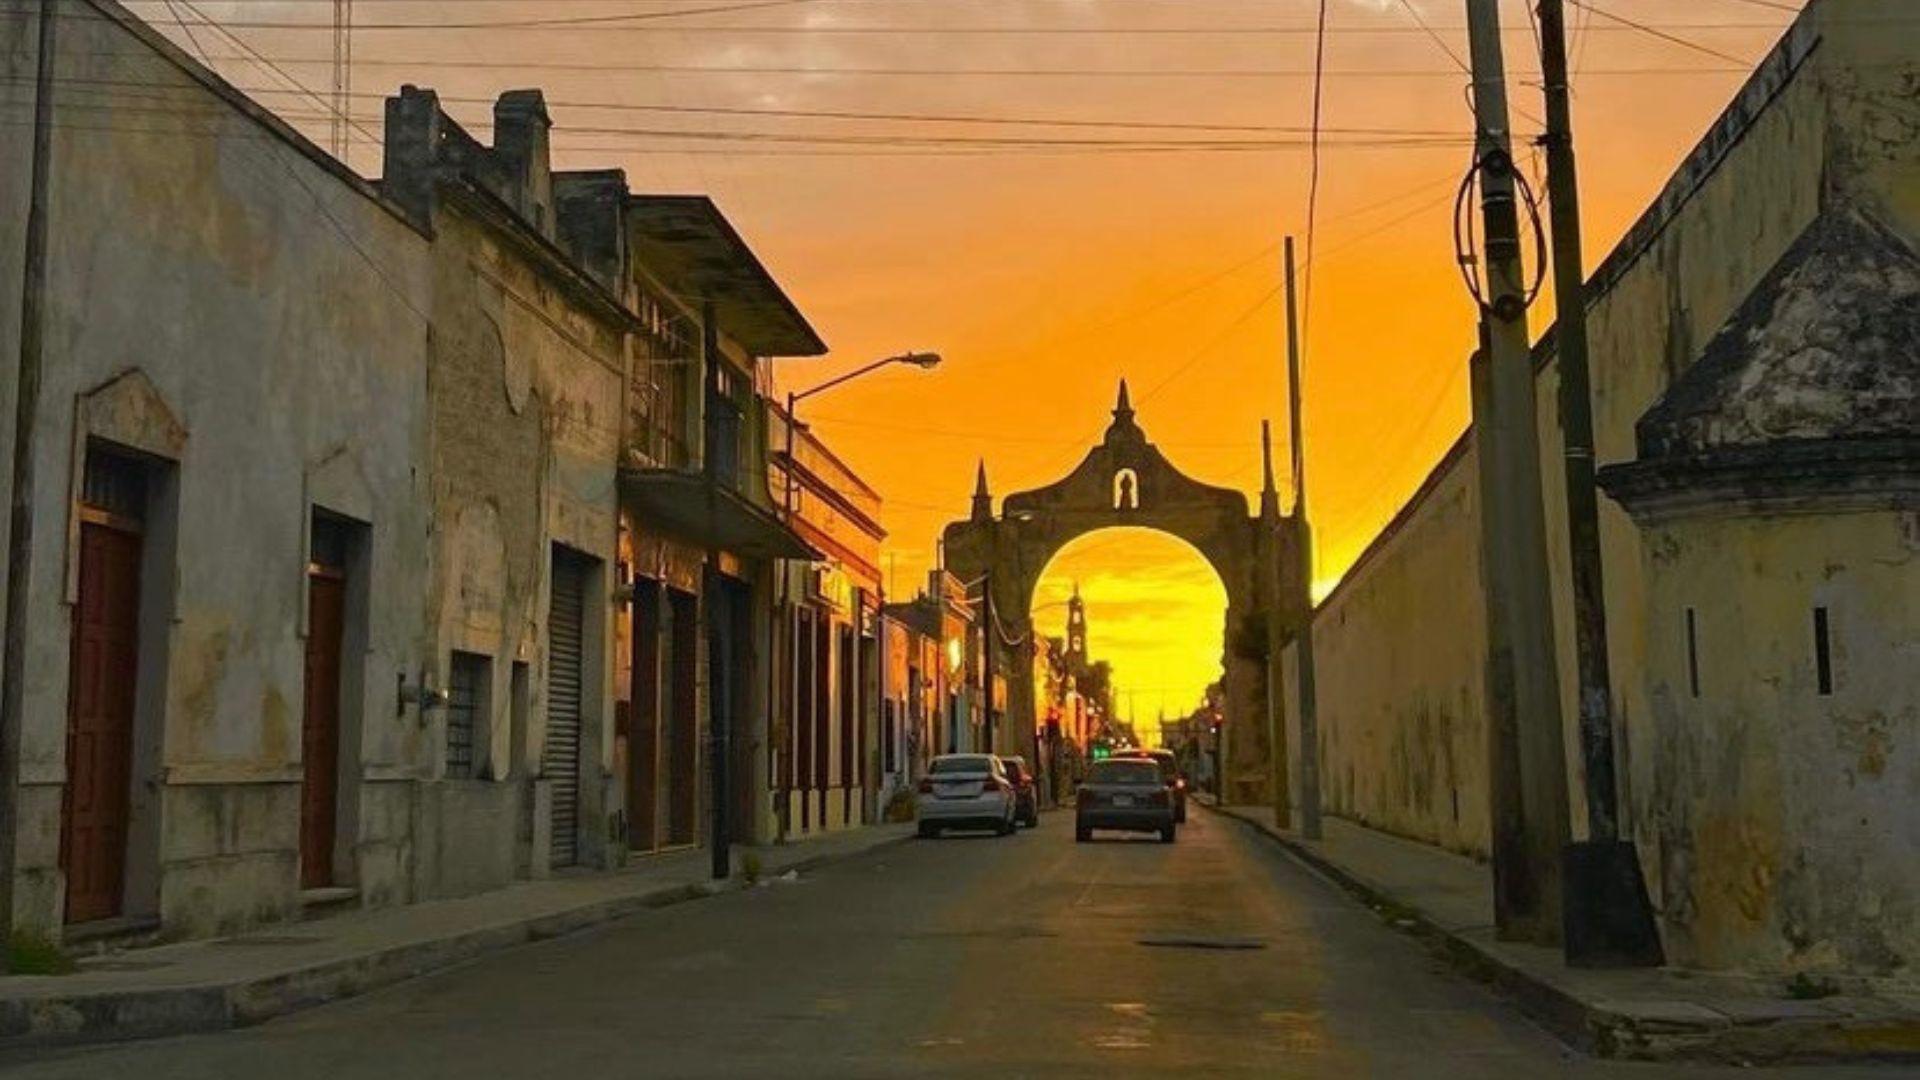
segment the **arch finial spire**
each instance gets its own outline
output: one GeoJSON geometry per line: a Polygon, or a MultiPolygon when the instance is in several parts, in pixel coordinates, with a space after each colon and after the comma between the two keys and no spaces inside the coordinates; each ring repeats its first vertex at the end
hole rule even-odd
{"type": "Polygon", "coordinates": [[[984,461],[982,457],[977,464],[976,485],[972,498],[971,518],[975,521],[986,521],[992,518],[992,499],[984,461]]]}
{"type": "Polygon", "coordinates": [[[1123,377],[1120,381],[1119,386],[1117,404],[1113,414],[1117,420],[1128,420],[1133,417],[1134,411],[1130,399],[1130,394],[1127,380],[1123,377]]]}
{"type": "Polygon", "coordinates": [[[1260,502],[1260,512],[1263,517],[1278,515],[1279,501],[1276,478],[1273,465],[1271,425],[1270,420],[1263,420],[1261,425],[1262,463],[1264,476],[1260,502]]]}

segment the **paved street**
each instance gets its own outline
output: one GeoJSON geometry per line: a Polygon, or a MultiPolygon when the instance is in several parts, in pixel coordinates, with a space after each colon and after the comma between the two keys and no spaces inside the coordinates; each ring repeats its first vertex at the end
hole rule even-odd
{"type": "Polygon", "coordinates": [[[6,1077],[270,1078],[689,1076],[1004,1076],[1159,1075],[1301,1077],[1733,1076],[1892,1077],[1887,1069],[1708,1070],[1595,1062],[1571,1053],[1490,994],[1447,972],[1421,949],[1245,829],[1198,811],[1174,847],[1139,839],[1074,845],[1066,816],[1049,815],[1039,830],[1004,839],[963,837],[895,844],[800,880],[654,912],[596,932],[525,948],[367,997],[236,1033],[0,1058],[6,1077]]]}

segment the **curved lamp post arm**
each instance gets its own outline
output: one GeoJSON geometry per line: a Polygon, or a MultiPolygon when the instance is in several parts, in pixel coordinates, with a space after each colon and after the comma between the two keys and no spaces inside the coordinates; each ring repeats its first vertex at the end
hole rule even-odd
{"type": "Polygon", "coordinates": [[[883,367],[895,364],[907,364],[925,369],[935,368],[941,361],[940,354],[909,352],[878,360],[804,391],[788,394],[790,421],[792,406],[800,401],[833,388],[883,367]]]}

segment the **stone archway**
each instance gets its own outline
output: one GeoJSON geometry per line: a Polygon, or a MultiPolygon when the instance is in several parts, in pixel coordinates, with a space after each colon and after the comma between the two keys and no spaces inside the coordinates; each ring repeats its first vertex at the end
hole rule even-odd
{"type": "Polygon", "coordinates": [[[1138,425],[1124,380],[1105,436],[1070,474],[1051,485],[1006,496],[997,516],[982,468],[969,519],[949,525],[944,532],[945,568],[964,581],[986,581],[1003,635],[1020,644],[996,643],[996,650],[1011,657],[1007,714],[995,727],[1008,735],[1001,748],[1034,759],[1036,704],[1032,678],[1034,640],[1031,603],[1041,575],[1058,551],[1079,537],[1111,527],[1145,528],[1176,536],[1194,547],[1219,576],[1228,597],[1223,658],[1225,700],[1223,765],[1232,802],[1269,802],[1273,777],[1268,663],[1263,655],[1276,597],[1286,597],[1296,560],[1283,558],[1293,532],[1278,512],[1270,473],[1258,517],[1241,491],[1198,483],[1174,467],[1138,425]]]}

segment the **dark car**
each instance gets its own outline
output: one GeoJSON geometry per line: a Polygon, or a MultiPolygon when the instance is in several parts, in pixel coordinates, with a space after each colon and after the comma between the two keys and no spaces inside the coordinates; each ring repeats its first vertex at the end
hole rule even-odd
{"type": "Polygon", "coordinates": [[[1002,756],[1002,762],[1009,781],[1013,784],[1016,803],[1016,816],[1018,823],[1031,827],[1038,827],[1038,796],[1036,779],[1021,756],[1002,756]]]}
{"type": "Polygon", "coordinates": [[[1187,783],[1173,751],[1166,749],[1140,749],[1124,750],[1114,756],[1119,757],[1152,760],[1159,765],[1163,779],[1173,797],[1175,822],[1185,823],[1187,815],[1187,783]]]}
{"type": "Polygon", "coordinates": [[[1114,758],[1093,763],[1078,791],[1076,811],[1076,842],[1089,842],[1095,829],[1137,832],[1157,832],[1163,843],[1175,842],[1176,830],[1172,790],[1165,783],[1157,763],[1149,759],[1137,758],[1114,758]]]}

